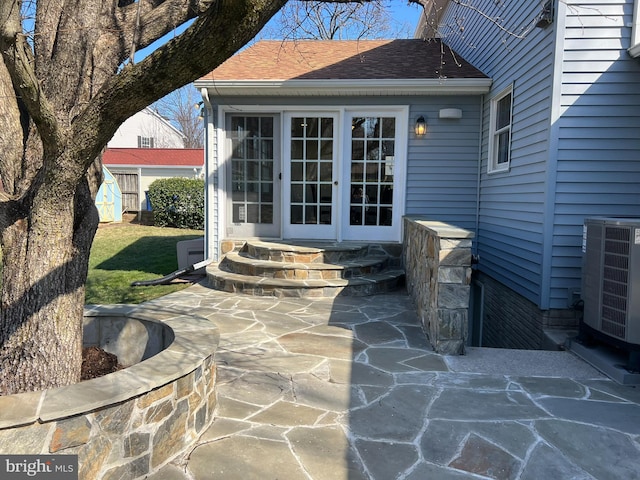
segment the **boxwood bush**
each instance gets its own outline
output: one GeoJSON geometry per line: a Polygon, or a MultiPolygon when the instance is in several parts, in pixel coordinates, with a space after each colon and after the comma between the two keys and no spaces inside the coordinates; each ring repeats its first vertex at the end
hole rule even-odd
{"type": "Polygon", "coordinates": [[[200,179],[176,178],[157,179],[150,185],[148,194],[152,209],[155,226],[196,229],[204,230],[204,180],[200,179]]]}

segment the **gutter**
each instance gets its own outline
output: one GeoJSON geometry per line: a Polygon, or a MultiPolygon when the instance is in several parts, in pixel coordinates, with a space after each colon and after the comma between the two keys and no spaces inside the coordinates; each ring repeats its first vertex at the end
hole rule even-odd
{"type": "Polygon", "coordinates": [[[490,78],[443,78],[441,79],[395,79],[391,80],[367,79],[354,79],[332,80],[323,79],[311,80],[294,79],[288,80],[199,80],[193,83],[202,90],[209,88],[214,89],[217,94],[225,96],[252,96],[267,95],[296,96],[315,96],[319,95],[336,96],[377,96],[381,95],[394,96],[451,95],[481,95],[489,92],[492,82],[490,78]]]}

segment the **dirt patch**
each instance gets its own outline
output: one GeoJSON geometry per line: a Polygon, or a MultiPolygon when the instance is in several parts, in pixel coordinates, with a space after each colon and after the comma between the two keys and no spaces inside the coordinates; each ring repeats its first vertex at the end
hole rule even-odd
{"type": "Polygon", "coordinates": [[[87,380],[100,377],[107,374],[115,372],[124,368],[125,367],[119,364],[117,356],[106,351],[96,346],[92,346],[83,348],[82,355],[82,359],[81,380],[87,380]]]}

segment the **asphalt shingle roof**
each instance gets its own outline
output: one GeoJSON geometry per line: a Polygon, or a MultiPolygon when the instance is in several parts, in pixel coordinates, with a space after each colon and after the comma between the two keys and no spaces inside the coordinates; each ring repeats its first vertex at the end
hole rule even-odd
{"type": "Polygon", "coordinates": [[[484,74],[457,55],[438,40],[401,39],[399,40],[363,40],[351,41],[329,40],[261,41],[230,58],[202,79],[218,81],[247,80],[325,80],[389,79],[487,78],[484,74]]]}

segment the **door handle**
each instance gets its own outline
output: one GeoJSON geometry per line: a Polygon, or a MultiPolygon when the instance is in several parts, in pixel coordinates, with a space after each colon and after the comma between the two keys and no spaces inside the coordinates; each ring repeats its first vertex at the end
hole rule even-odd
{"type": "Polygon", "coordinates": [[[338,181],[336,181],[338,180],[334,181],[334,185],[338,186],[336,185],[338,185],[338,181]]]}

